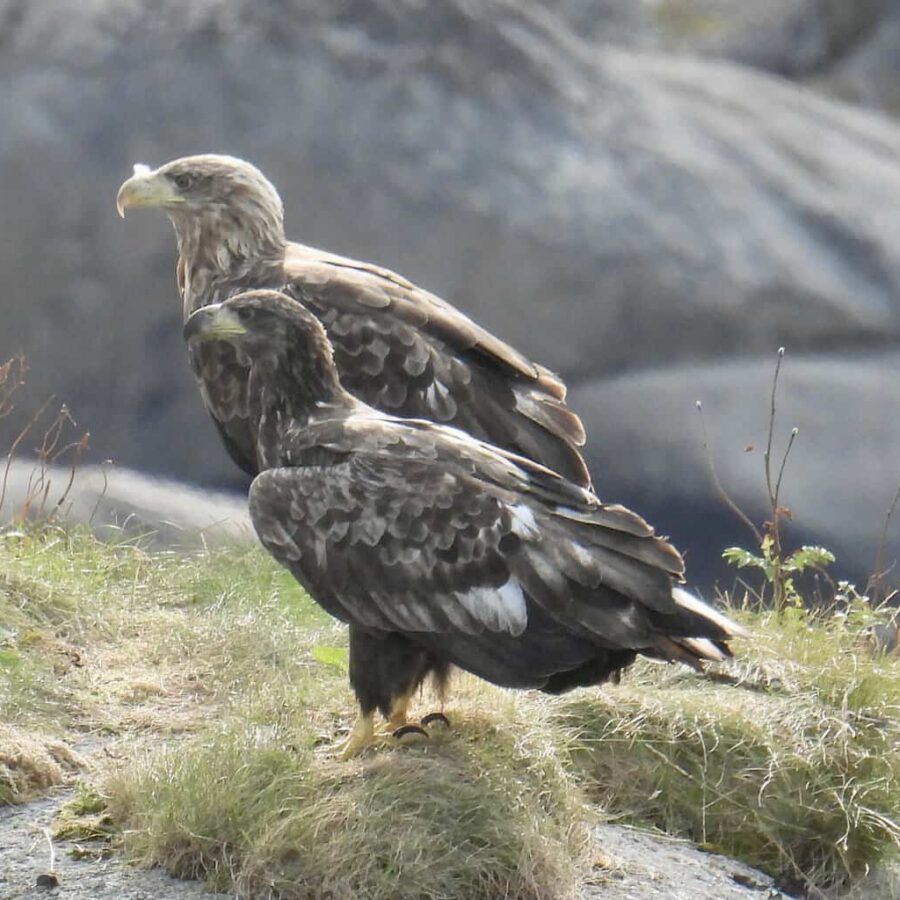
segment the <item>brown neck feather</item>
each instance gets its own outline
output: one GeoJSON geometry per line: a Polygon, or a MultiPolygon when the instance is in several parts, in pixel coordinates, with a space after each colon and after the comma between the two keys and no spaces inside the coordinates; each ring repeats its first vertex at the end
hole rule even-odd
{"type": "Polygon", "coordinates": [[[185,318],[198,308],[224,300],[238,292],[250,288],[277,287],[284,283],[283,266],[286,243],[280,211],[244,209],[237,210],[224,207],[207,209],[202,212],[174,210],[169,214],[176,232],[179,253],[178,276],[184,303],[185,318]]]}
{"type": "Polygon", "coordinates": [[[258,424],[257,452],[261,468],[289,465],[303,465],[311,448],[305,439],[309,436],[308,426],[318,420],[339,419],[351,414],[358,406],[358,402],[341,387],[330,354],[302,353],[263,357],[254,361],[251,371],[249,392],[252,404],[259,404],[252,414],[258,424]]]}

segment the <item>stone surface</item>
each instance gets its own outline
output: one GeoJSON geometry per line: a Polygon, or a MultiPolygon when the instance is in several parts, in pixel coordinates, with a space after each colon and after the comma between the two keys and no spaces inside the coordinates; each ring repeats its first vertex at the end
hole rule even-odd
{"type": "Polygon", "coordinates": [[[894,4],[895,10],[875,29],[849,53],[835,64],[818,82],[821,87],[852,102],[880,109],[894,117],[900,114],[900,9],[894,4]]]}
{"type": "MultiPolygon", "coordinates": [[[[77,860],[70,854],[76,844],[70,841],[53,841],[53,873],[59,885],[52,889],[40,885],[39,879],[46,879],[50,873],[50,848],[43,830],[50,828],[57,809],[74,794],[70,789],[23,806],[0,808],[0,895],[6,900],[43,900],[47,898],[64,897],[68,900],[214,900],[228,895],[207,892],[199,882],[172,879],[159,869],[137,869],[127,865],[120,856],[92,861],[77,860]]],[[[96,844],[84,844],[90,851],[96,844]]]]}
{"type": "Polygon", "coordinates": [[[188,549],[231,542],[257,541],[249,516],[246,498],[242,494],[205,489],[119,467],[109,466],[83,466],[70,482],[71,470],[53,465],[40,471],[27,461],[13,461],[6,478],[0,515],[0,524],[22,515],[23,511],[38,515],[54,512],[70,523],[89,523],[96,534],[105,539],[141,536],[143,546],[188,549]]]}
{"type": "Polygon", "coordinates": [[[561,3],[545,4],[565,18],[569,25],[598,45],[614,44],[645,49],[727,59],[787,77],[801,79],[825,73],[873,39],[899,7],[895,0],[754,0],[750,3],[738,0],[605,0],[599,5],[591,0],[565,0],[561,3]]]}

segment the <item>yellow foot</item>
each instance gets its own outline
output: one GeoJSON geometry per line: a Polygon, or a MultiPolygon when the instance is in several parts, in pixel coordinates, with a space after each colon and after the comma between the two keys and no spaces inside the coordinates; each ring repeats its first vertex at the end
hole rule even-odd
{"type": "Polygon", "coordinates": [[[375,736],[373,720],[373,714],[359,716],[349,734],[346,738],[335,746],[335,753],[340,759],[345,760],[352,758],[358,755],[375,742],[375,736]]]}

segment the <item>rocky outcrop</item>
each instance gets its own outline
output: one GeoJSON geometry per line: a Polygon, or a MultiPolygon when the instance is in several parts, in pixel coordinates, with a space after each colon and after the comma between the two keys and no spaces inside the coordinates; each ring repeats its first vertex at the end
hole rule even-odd
{"type": "MultiPolygon", "coordinates": [[[[842,70],[847,61],[861,54],[868,55],[870,46],[896,47],[894,22],[899,10],[895,0],[755,0],[652,0],[636,3],[630,0],[567,0],[545,5],[563,17],[574,30],[598,46],[616,45],[639,49],[724,59],[800,81],[817,83],[828,92],[836,88],[825,75],[842,70]]],[[[873,95],[868,98],[872,105],[881,105],[873,95]]]]}
{"type": "MultiPolygon", "coordinates": [[[[620,500],[642,511],[687,554],[689,578],[702,586],[717,581],[729,589],[739,574],[757,589],[762,581],[758,572],[738,572],[722,563],[721,550],[728,546],[755,547],[752,533],[727,506],[715,488],[709,467],[710,455],[721,485],[758,528],[773,517],[765,482],[763,454],[768,441],[771,390],[775,364],[773,357],[669,367],[579,386],[571,399],[582,413],[589,433],[603,431],[606,436],[602,448],[595,446],[588,458],[594,471],[605,471],[620,500]],[[704,450],[704,423],[710,452],[704,450]],[[703,423],[695,407],[702,401],[703,423]]],[[[773,444],[773,479],[777,476],[793,427],[799,429],[784,470],[780,503],[790,511],[791,520],[784,525],[786,550],[804,543],[820,543],[837,555],[834,578],[853,578],[862,590],[875,568],[887,516],[900,479],[900,353],[895,351],[851,356],[826,355],[785,359],[779,378],[773,444]]],[[[883,567],[894,563],[900,543],[900,517],[893,515],[886,535],[887,543],[881,557],[883,567]]],[[[597,490],[604,497],[604,477],[599,477],[597,490]]]]}
{"type": "MultiPolygon", "coordinates": [[[[174,243],[169,225],[155,212],[117,220],[113,202],[117,186],[137,160],[153,164],[182,153],[213,150],[250,157],[268,173],[284,194],[291,237],[393,267],[457,304],[535,358],[563,372],[589,421],[592,460],[602,493],[615,497],[641,475],[621,471],[666,444],[653,393],[631,392],[623,416],[634,420],[644,449],[618,460],[618,414],[592,415],[593,393],[606,379],[660,372],[653,389],[684,368],[773,353],[778,346],[839,364],[846,353],[877,353],[900,338],[900,129],[889,121],[731,62],[658,54],[654,43],[614,47],[583,25],[590,5],[449,1],[438,5],[362,0],[330,4],[300,0],[161,2],[95,0],[0,1],[0,233],[4,293],[0,356],[23,348],[29,355],[34,396],[57,391],[92,433],[94,457],[217,486],[240,483],[197,399],[180,338],[180,314],[173,283],[174,243]]],[[[608,0],[611,39],[623,43],[635,14],[608,0]]],[[[699,516],[690,535],[667,526],[678,543],[718,539],[699,516]]],[[[858,403],[875,411],[892,375],[881,370],[883,382],[858,403]]],[[[683,499],[663,486],[652,507],[667,510],[683,499]]],[[[742,408],[749,388],[735,380],[728,404],[742,408]]],[[[819,447],[824,460],[840,449],[827,434],[819,447]]],[[[887,430],[864,438],[883,448],[887,430]]],[[[837,499],[858,489],[834,484],[837,499]]]]}
{"type": "Polygon", "coordinates": [[[52,516],[64,522],[89,524],[94,532],[103,539],[140,539],[142,547],[194,549],[198,547],[257,541],[244,497],[237,494],[208,490],[123,468],[110,466],[86,466],[74,472],[61,466],[36,467],[27,461],[14,461],[5,477],[0,523],[30,517],[52,516]]]}

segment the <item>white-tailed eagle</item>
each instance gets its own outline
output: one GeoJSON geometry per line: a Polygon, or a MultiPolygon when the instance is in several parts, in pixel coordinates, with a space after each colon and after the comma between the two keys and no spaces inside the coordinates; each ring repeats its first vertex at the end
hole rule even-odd
{"type": "MultiPolygon", "coordinates": [[[[560,379],[482,328],[451,305],[386,269],[285,240],[282,203],[276,190],[257,168],[242,160],[220,155],[200,155],[175,160],[155,170],[140,165],[119,190],[117,204],[120,213],[131,207],[161,207],[175,226],[178,246],[177,281],[183,300],[185,318],[197,309],[249,289],[274,288],[301,302],[322,321],[333,347],[343,387],[363,401],[385,412],[448,424],[537,461],[587,487],[591,482],[580,451],[585,435],[580,419],[565,406],[565,388],[560,379]]],[[[229,344],[217,342],[191,348],[192,363],[206,404],[233,459],[247,472],[255,475],[254,436],[248,422],[247,368],[229,344]]]]}
{"type": "Polygon", "coordinates": [[[483,442],[455,428],[387,415],[357,400],[341,386],[328,339],[317,317],[289,297],[269,291],[252,291],[192,313],[185,326],[185,339],[195,348],[209,341],[227,341],[247,363],[246,398],[260,472],[250,487],[250,514],[262,543],[329,613],[350,625],[350,679],[362,712],[345,749],[351,755],[372,741],[374,712],[378,709],[395,728],[405,724],[408,698],[429,673],[441,678],[455,665],[497,685],[556,693],[614,678],[639,655],[697,665],[729,655],[727,642],[742,630],[681,587],[682,557],[640,517],[621,506],[604,504],[592,493],[535,462],[483,442]]]}

